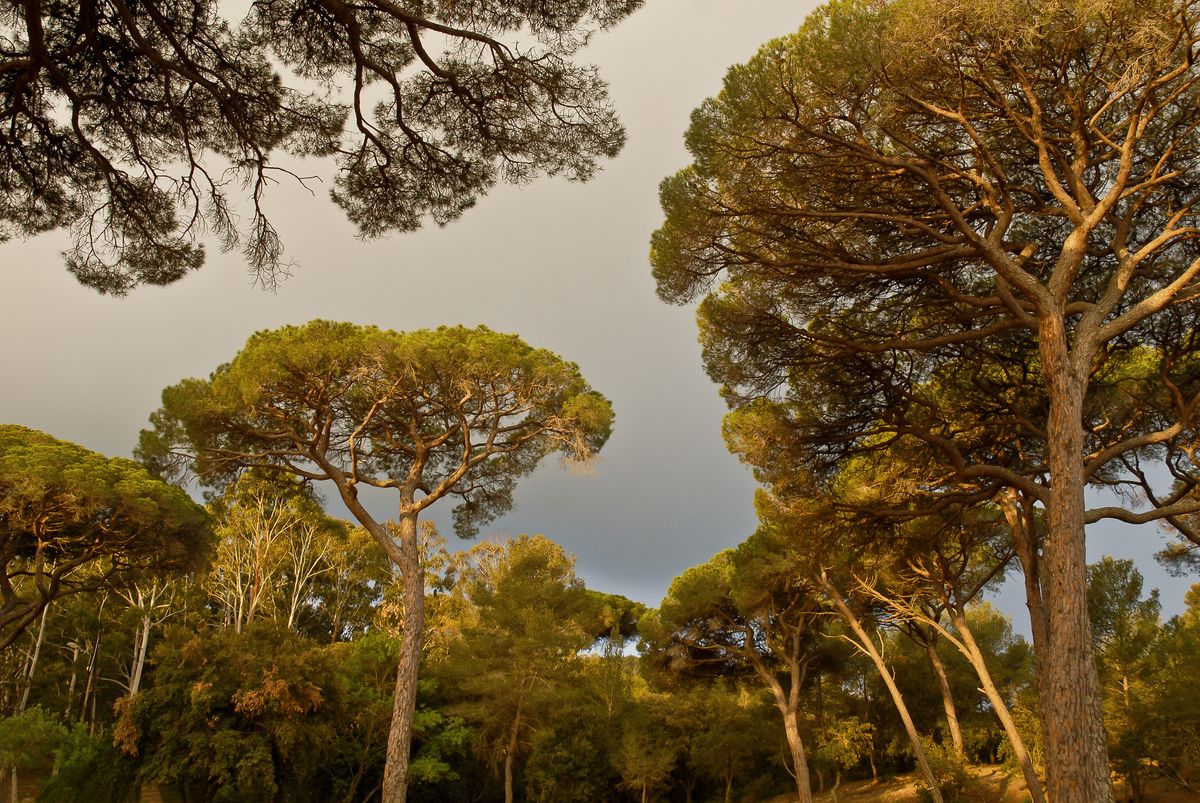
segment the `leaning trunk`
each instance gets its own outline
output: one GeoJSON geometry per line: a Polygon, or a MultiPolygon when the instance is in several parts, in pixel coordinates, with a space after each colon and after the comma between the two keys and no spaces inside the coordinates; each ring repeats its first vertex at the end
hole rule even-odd
{"type": "Polygon", "coordinates": [[[966,757],[963,738],[950,686],[945,668],[936,649],[936,643],[932,634],[922,632],[920,639],[925,649],[932,668],[937,679],[942,699],[943,707],[954,751],[959,759],[965,761],[966,757]]]}
{"type": "Polygon", "coordinates": [[[31,691],[34,675],[40,654],[40,649],[44,640],[46,618],[49,610],[49,603],[43,607],[35,646],[30,660],[24,688],[17,712],[20,716],[26,709],[31,691]]]}
{"type": "Polygon", "coordinates": [[[404,618],[403,631],[386,756],[382,796],[382,803],[404,803],[406,797],[413,718],[415,710],[424,618],[424,574],[422,570],[417,542],[417,519],[415,514],[401,515],[399,522],[400,548],[404,562],[400,567],[400,579],[403,585],[404,618]]]}
{"type": "Polygon", "coordinates": [[[151,627],[151,618],[148,614],[143,619],[140,630],[140,637],[135,656],[129,689],[129,694],[131,698],[138,693],[148,651],[148,644],[151,627]]]}
{"type": "Polygon", "coordinates": [[[1110,777],[1100,691],[1087,612],[1082,407],[1090,364],[1087,354],[1078,354],[1070,360],[1063,317],[1047,315],[1042,321],[1039,340],[1050,407],[1047,436],[1051,479],[1048,535],[1044,548],[1043,598],[1048,628],[1045,660],[1038,663],[1044,674],[1038,677],[1049,790],[1053,803],[1103,803],[1114,799],[1110,777]]]}
{"type": "Polygon", "coordinates": [[[784,708],[785,731],[793,765],[799,803],[812,803],[813,799],[810,779],[804,747],[799,730],[795,711],[789,711],[784,708]]]}
{"type": "Polygon", "coordinates": [[[976,642],[962,612],[951,609],[950,616],[965,649],[965,656],[973,667],[982,685],[982,689],[987,697],[1008,738],[1014,754],[1021,767],[1033,803],[1046,803],[1046,798],[1032,761],[1025,744],[1012,718],[1008,707],[996,686],[984,660],[983,655],[976,642]]]}
{"type": "Polygon", "coordinates": [[[872,640],[840,594],[822,573],[814,578],[856,636],[858,646],[865,652],[872,661],[889,691],[907,733],[918,767],[928,786],[933,803],[945,803],[921,745],[915,725],[891,674],[872,640]]]}

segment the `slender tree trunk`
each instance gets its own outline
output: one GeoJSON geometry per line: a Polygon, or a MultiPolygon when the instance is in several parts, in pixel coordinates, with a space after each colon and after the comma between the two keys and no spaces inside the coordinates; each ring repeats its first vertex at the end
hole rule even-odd
{"type": "Polygon", "coordinates": [[[140,638],[135,655],[134,665],[129,688],[130,698],[138,693],[148,650],[148,644],[152,621],[148,614],[143,619],[141,627],[140,638]]]}
{"type": "Polygon", "coordinates": [[[514,803],[513,774],[521,719],[520,702],[511,727],[504,765],[504,785],[505,803],[514,803]]]}
{"type": "Polygon", "coordinates": [[[933,803],[945,803],[920,743],[919,737],[912,719],[892,676],[872,640],[840,594],[823,574],[817,574],[814,578],[856,636],[859,645],[873,662],[890,693],[910,741],[920,771],[926,780],[933,803]]]}
{"type": "Polygon", "coordinates": [[[1023,773],[1033,803],[1046,803],[1046,798],[1032,761],[1022,738],[1011,716],[1009,709],[997,688],[962,611],[951,608],[949,614],[961,641],[966,648],[965,656],[971,664],[982,684],[982,688],[1005,731],[1023,773]]]}
{"type": "Polygon", "coordinates": [[[920,639],[924,647],[938,683],[941,694],[943,707],[954,751],[959,759],[965,761],[966,757],[963,737],[945,667],[936,650],[936,642],[931,634],[923,632],[920,639]]]}
{"type": "Polygon", "coordinates": [[[413,718],[415,709],[424,620],[424,578],[417,539],[417,514],[402,512],[398,525],[401,556],[404,562],[400,567],[404,607],[404,624],[386,756],[382,797],[382,803],[404,803],[406,798],[413,718]]]}
{"type": "Polygon", "coordinates": [[[1040,320],[1039,341],[1050,406],[1047,437],[1051,480],[1048,536],[1044,549],[1043,601],[1046,608],[1048,629],[1045,661],[1038,666],[1046,673],[1039,678],[1049,789],[1054,803],[1112,803],[1114,796],[1110,776],[1100,691],[1087,612],[1085,535],[1083,397],[1091,366],[1091,351],[1079,348],[1073,356],[1067,347],[1068,339],[1063,315],[1046,315],[1040,320]]]}
{"type": "Polygon", "coordinates": [[[732,803],[732,793],[733,773],[731,771],[725,775],[725,784],[724,803],[732,803]]]}
{"type": "Polygon", "coordinates": [[[67,693],[66,706],[63,714],[68,717],[71,715],[74,693],[77,680],[77,663],[79,652],[79,646],[77,642],[72,641],[69,645],[72,651],[71,672],[67,693]]]}
{"type": "Polygon", "coordinates": [[[1047,621],[1041,583],[1039,541],[1031,504],[1015,490],[1009,489],[997,499],[1011,531],[1016,554],[1022,569],[1027,607],[1029,611],[1034,647],[1035,668],[1039,678],[1044,675],[1043,663],[1045,659],[1046,647],[1049,641],[1047,621]]]}
{"type": "Polygon", "coordinates": [[[34,649],[29,662],[28,672],[26,674],[24,689],[19,704],[17,714],[22,714],[26,709],[30,695],[34,675],[40,654],[40,649],[44,640],[45,625],[49,607],[48,603],[43,608],[34,649]]]}
{"type": "Polygon", "coordinates": [[[88,664],[85,683],[83,691],[80,719],[81,722],[86,720],[88,712],[89,695],[94,695],[95,691],[95,680],[96,666],[101,640],[101,634],[97,632],[97,637],[93,645],[93,649],[88,664]]]}

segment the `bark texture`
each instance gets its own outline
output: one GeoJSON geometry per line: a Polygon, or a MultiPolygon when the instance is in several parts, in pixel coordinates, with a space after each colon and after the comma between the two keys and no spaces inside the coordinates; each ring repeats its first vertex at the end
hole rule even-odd
{"type": "Polygon", "coordinates": [[[409,514],[402,513],[398,525],[399,549],[403,562],[400,566],[400,580],[403,584],[404,624],[386,756],[384,780],[382,790],[382,803],[403,803],[406,799],[413,715],[415,710],[424,620],[424,573],[421,566],[417,537],[417,517],[415,513],[409,514]]]}

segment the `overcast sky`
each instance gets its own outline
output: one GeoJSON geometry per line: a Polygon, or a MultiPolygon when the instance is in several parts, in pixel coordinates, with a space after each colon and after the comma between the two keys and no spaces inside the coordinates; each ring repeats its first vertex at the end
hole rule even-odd
{"type": "MultiPolygon", "coordinates": [[[[593,386],[614,402],[617,427],[592,475],[569,474],[551,460],[518,488],[516,509],[485,530],[485,538],[528,532],[544,533],[578,556],[577,569],[590,586],[657,605],[674,575],[747,537],[755,527],[752,477],[724,448],[719,432],[724,406],[701,367],[693,310],[670,307],[657,300],[647,261],[649,234],[661,223],[656,184],[689,161],[681,140],[692,108],[719,90],[725,69],[750,57],[767,39],[794,31],[815,3],[780,0],[648,0],[645,7],[614,30],[597,36],[584,56],[600,65],[630,136],[626,150],[587,185],[544,179],[524,188],[499,188],[455,224],[364,243],[319,186],[316,198],[294,186],[280,185],[268,199],[269,208],[296,268],[274,295],[253,287],[238,256],[211,250],[207,266],[170,288],[144,288],[123,299],[104,298],[77,285],[63,267],[58,236],[0,245],[0,421],[25,425],[111,455],[129,455],[163,388],[189,376],[204,376],[233,356],[252,332],[322,317],[403,330],[449,324],[484,324],[575,360],[593,386]]],[[[1155,528],[1113,528],[1090,533],[1089,559],[1108,553],[1136,557],[1151,586],[1162,587],[1166,612],[1178,612],[1189,581],[1169,579],[1148,557],[1163,543],[1155,528]]],[[[1002,595],[1001,605],[1027,633],[1018,590],[1002,595]]],[[[433,509],[442,531],[450,534],[448,499],[433,509]]],[[[330,184],[329,164],[310,166],[330,184]]]]}

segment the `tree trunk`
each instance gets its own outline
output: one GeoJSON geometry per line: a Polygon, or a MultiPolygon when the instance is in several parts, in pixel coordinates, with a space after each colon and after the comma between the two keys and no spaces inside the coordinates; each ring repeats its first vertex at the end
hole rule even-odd
{"type": "Polygon", "coordinates": [[[1035,667],[1038,678],[1045,675],[1044,665],[1046,646],[1049,641],[1047,620],[1041,585],[1039,538],[1033,516],[1032,504],[1012,488],[998,498],[1001,509],[1011,530],[1016,554],[1022,568],[1027,607],[1029,611],[1034,648],[1035,667]]]}
{"type": "Polygon", "coordinates": [[[404,623],[386,757],[381,803],[404,803],[406,796],[413,718],[415,709],[424,620],[424,578],[417,541],[417,515],[402,513],[398,526],[401,552],[405,563],[400,566],[400,578],[403,585],[404,623]]]}
{"type": "Polygon", "coordinates": [[[963,737],[946,671],[936,649],[936,642],[931,634],[923,632],[920,639],[925,649],[932,668],[937,679],[941,694],[943,707],[946,717],[954,752],[960,760],[965,761],[966,757],[963,737]]]}
{"type": "Polygon", "coordinates": [[[1110,777],[1100,691],[1087,612],[1085,535],[1083,396],[1091,368],[1091,352],[1083,348],[1071,356],[1063,316],[1049,314],[1040,320],[1039,343],[1050,406],[1047,436],[1051,480],[1048,535],[1044,548],[1043,598],[1048,626],[1045,661],[1038,665],[1045,672],[1039,679],[1048,782],[1053,803],[1112,803],[1114,795],[1110,777]]]}
{"type": "Polygon", "coordinates": [[[724,803],[732,803],[732,794],[733,772],[728,772],[725,777],[725,784],[724,803]]]}
{"type": "Polygon", "coordinates": [[[812,803],[813,799],[810,779],[804,747],[799,731],[795,711],[785,712],[785,731],[793,764],[799,803],[812,803]]]}
{"type": "Polygon", "coordinates": [[[516,753],[517,749],[519,732],[521,721],[520,702],[510,730],[510,735],[504,763],[504,785],[505,803],[514,803],[513,774],[516,753]]]}
{"type": "Polygon", "coordinates": [[[26,709],[30,695],[34,675],[40,654],[40,649],[43,643],[46,620],[50,604],[46,604],[43,608],[34,650],[30,659],[28,671],[26,675],[23,693],[19,703],[17,714],[22,714],[26,709]]]}
{"type": "Polygon", "coordinates": [[[77,680],[77,662],[79,654],[79,647],[78,643],[73,641],[68,645],[72,650],[71,673],[66,698],[66,704],[64,714],[67,718],[71,716],[74,692],[77,680]]]}
{"type": "Polygon", "coordinates": [[[129,689],[129,696],[132,697],[138,693],[148,650],[148,644],[151,627],[151,617],[148,615],[143,618],[139,642],[136,650],[134,664],[129,689]]]}
{"type": "Polygon", "coordinates": [[[951,608],[949,614],[962,643],[966,647],[965,656],[971,664],[982,684],[982,689],[990,702],[1008,737],[1016,758],[1021,767],[1033,803],[1046,803],[1046,799],[1039,779],[1023,740],[1018,731],[1007,706],[995,685],[981,652],[966,621],[962,611],[951,608]]]}
{"type": "Polygon", "coordinates": [[[909,712],[891,674],[874,644],[840,594],[822,573],[813,577],[856,636],[859,646],[871,659],[889,691],[909,738],[920,771],[926,780],[933,803],[945,803],[920,743],[919,737],[909,712]]]}

